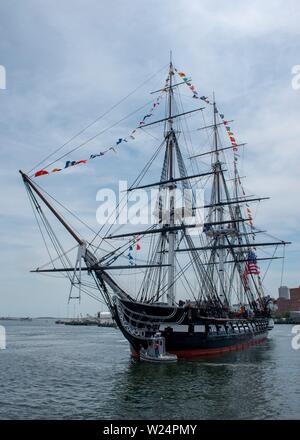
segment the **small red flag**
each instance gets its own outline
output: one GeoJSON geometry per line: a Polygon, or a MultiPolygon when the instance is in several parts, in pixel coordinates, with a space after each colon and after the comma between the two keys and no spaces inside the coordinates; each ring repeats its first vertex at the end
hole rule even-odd
{"type": "Polygon", "coordinates": [[[40,170],[35,173],[35,177],[39,177],[40,176],[49,174],[49,172],[45,170],[40,170]]]}

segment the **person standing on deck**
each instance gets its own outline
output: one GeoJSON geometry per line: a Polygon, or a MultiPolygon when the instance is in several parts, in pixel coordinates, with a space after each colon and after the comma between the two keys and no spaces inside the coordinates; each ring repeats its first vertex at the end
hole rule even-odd
{"type": "Polygon", "coordinates": [[[159,357],[159,343],[157,340],[154,345],[155,353],[156,357],[159,357]]]}

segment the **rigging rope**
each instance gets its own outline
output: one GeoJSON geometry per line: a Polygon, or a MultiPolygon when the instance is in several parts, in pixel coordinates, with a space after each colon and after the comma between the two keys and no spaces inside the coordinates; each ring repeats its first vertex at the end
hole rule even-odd
{"type": "MultiPolygon", "coordinates": [[[[156,73],[152,75],[140,84],[134,89],[115,104],[102,114],[99,116],[85,127],[78,132],[63,144],[45,158],[34,166],[27,174],[31,173],[32,171],[43,163],[51,157],[62,149],[72,141],[84,132],[89,128],[102,119],[118,106],[132,95],[142,87],[148,82],[156,76],[167,67],[166,66],[165,64],[163,67],[159,69],[156,73]]],[[[50,166],[52,164],[50,164],[46,166],[50,166]]]]}
{"type": "MultiPolygon", "coordinates": [[[[67,152],[62,155],[58,158],[44,166],[44,168],[46,168],[52,165],[70,154],[76,151],[82,147],[98,137],[102,134],[108,131],[112,128],[116,126],[120,123],[127,119],[131,116],[138,112],[149,104],[149,102],[153,102],[152,101],[148,101],[147,103],[137,109],[126,116],[97,133],[67,152]]],[[[32,177],[33,175],[29,176],[32,177]]]]}
{"type": "Polygon", "coordinates": [[[283,284],[284,269],[285,253],[285,244],[283,247],[283,257],[282,262],[281,275],[281,279],[280,286],[284,285],[283,284]]]}

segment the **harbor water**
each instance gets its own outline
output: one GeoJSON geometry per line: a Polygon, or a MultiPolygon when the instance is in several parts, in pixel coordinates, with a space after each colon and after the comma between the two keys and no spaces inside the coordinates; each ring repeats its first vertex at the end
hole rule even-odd
{"type": "Polygon", "coordinates": [[[292,348],[292,325],[277,325],[271,333],[267,342],[244,351],[234,352],[211,358],[180,361],[176,364],[162,365],[140,363],[131,359],[127,342],[118,329],[92,326],[72,326],[56,325],[53,320],[37,319],[29,322],[13,321],[0,322],[6,328],[7,350],[0,350],[0,419],[300,419],[300,383],[299,379],[300,351],[292,348]]]}

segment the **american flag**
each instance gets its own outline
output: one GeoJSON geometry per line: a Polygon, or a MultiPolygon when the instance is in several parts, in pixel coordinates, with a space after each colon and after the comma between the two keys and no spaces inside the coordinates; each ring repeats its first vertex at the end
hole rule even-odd
{"type": "Polygon", "coordinates": [[[248,251],[247,259],[244,272],[244,277],[248,277],[246,276],[250,274],[256,275],[260,275],[260,271],[257,265],[257,258],[256,254],[252,251],[250,251],[249,253],[248,251]]]}
{"type": "Polygon", "coordinates": [[[257,265],[257,259],[256,255],[253,251],[249,251],[251,252],[248,252],[247,259],[245,267],[243,274],[243,280],[245,288],[248,288],[249,286],[248,279],[248,275],[250,274],[255,275],[259,275],[260,273],[260,271],[257,265]]]}

